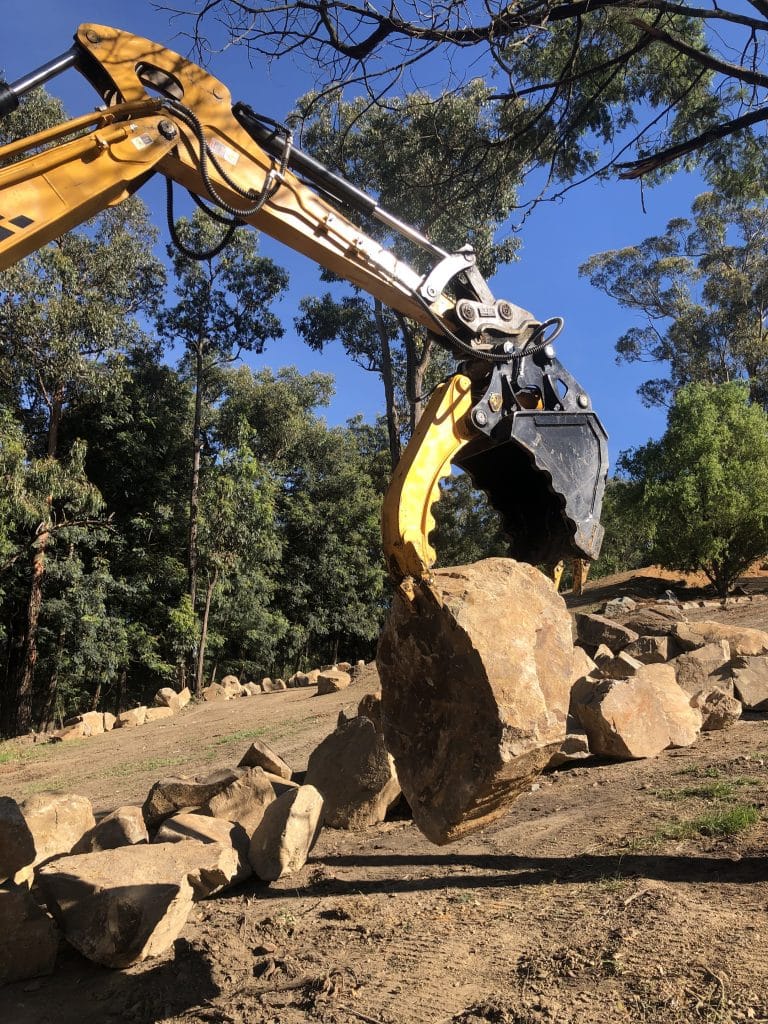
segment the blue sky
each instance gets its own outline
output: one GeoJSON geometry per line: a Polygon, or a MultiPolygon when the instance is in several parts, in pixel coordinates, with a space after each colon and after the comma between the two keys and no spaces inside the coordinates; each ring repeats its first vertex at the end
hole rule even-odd
{"type": "MultiPolygon", "coordinates": [[[[644,213],[638,183],[617,181],[584,185],[571,191],[562,202],[542,204],[528,220],[523,231],[520,261],[504,268],[491,283],[495,293],[533,311],[540,318],[563,315],[567,325],[557,344],[558,356],[588,392],[609,433],[612,465],[619,451],[643,443],[664,430],[664,413],[643,408],[634,390],[645,377],[659,375],[658,368],[615,365],[614,342],[633,322],[630,315],[578,277],[578,266],[596,252],[633,243],[662,230],[670,217],[688,215],[691,200],[702,188],[697,178],[680,174],[663,187],[645,191],[644,213]]],[[[145,0],[3,0],[4,31],[0,49],[0,67],[10,82],[69,48],[76,26],[85,21],[114,25],[183,51],[185,47],[168,15],[155,12],[145,0]]],[[[304,373],[316,369],[335,374],[338,393],[327,415],[332,423],[342,422],[359,412],[371,420],[384,406],[379,378],[354,366],[338,345],[317,356],[295,337],[291,324],[300,297],[324,289],[313,263],[264,236],[261,250],[286,268],[291,276],[290,294],[278,310],[286,327],[286,338],[271,344],[265,354],[252,360],[255,366],[296,364],[304,373]]],[[[248,101],[255,109],[280,119],[291,110],[294,100],[313,85],[305,72],[284,61],[269,67],[250,67],[244,53],[234,48],[213,60],[209,70],[229,86],[234,98],[248,101]]],[[[51,92],[62,98],[71,116],[88,111],[99,99],[75,71],[69,71],[48,85],[51,92]]],[[[159,181],[153,181],[141,192],[161,230],[161,247],[167,241],[163,197],[159,181]]]]}

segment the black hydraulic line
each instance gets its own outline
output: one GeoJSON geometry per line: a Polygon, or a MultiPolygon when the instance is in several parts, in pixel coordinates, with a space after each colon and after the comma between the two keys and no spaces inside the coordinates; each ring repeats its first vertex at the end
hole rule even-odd
{"type": "Polygon", "coordinates": [[[69,68],[75,65],[82,52],[78,44],[12,83],[0,82],[0,117],[7,115],[17,109],[21,96],[38,87],[69,68]]]}

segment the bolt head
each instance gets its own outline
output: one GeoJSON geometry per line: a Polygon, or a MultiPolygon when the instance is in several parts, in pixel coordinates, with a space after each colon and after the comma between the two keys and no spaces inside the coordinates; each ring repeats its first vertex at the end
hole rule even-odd
{"type": "Polygon", "coordinates": [[[432,298],[436,297],[436,290],[434,286],[428,286],[426,290],[428,297],[432,298]]]}
{"type": "Polygon", "coordinates": [[[587,395],[583,394],[579,394],[577,398],[577,403],[580,408],[585,409],[589,406],[589,399],[587,395]]]}
{"type": "Polygon", "coordinates": [[[161,120],[158,124],[158,130],[162,137],[168,140],[175,138],[177,134],[177,129],[173,122],[166,120],[161,120]]]}
{"type": "Polygon", "coordinates": [[[487,416],[483,410],[476,410],[474,414],[473,413],[473,418],[476,424],[481,427],[485,426],[487,423],[487,416]]]}
{"type": "Polygon", "coordinates": [[[101,42],[101,37],[93,30],[88,30],[86,33],[86,38],[89,42],[93,44],[97,44],[101,42]]]}
{"type": "Polygon", "coordinates": [[[508,321],[512,319],[513,315],[512,307],[509,302],[499,302],[497,309],[499,315],[503,320],[508,321]]]}

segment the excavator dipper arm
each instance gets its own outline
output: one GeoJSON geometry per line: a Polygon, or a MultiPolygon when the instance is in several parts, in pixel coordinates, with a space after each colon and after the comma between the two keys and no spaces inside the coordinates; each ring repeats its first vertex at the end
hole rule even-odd
{"type": "Polygon", "coordinates": [[[24,93],[72,66],[82,73],[102,97],[104,108],[0,149],[0,270],[134,192],[155,172],[182,186],[238,223],[250,224],[305,255],[430,330],[437,341],[461,360],[457,373],[435,391],[398,466],[382,509],[385,558],[394,579],[428,578],[436,556],[429,542],[440,481],[456,467],[466,470],[502,516],[516,559],[553,564],[563,557],[590,559],[598,554],[602,533],[599,516],[607,465],[605,433],[581,388],[555,358],[549,326],[512,302],[496,300],[477,269],[470,246],[450,254],[379,206],[375,200],[294,147],[288,130],[241,103],[232,104],[229,90],[208,72],[161,45],[113,28],[90,24],[79,26],[73,48],[11,86],[0,82],[0,117],[12,110],[24,93]],[[340,205],[377,219],[430,254],[431,268],[422,275],[366,233],[340,211],[340,205]]]}

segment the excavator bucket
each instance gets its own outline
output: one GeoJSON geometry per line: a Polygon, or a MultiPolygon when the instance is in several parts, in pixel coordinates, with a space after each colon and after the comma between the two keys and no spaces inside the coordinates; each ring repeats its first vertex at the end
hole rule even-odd
{"type": "Polygon", "coordinates": [[[591,412],[557,412],[536,410],[515,412],[504,424],[506,437],[493,440],[482,435],[475,437],[454,456],[452,463],[468,474],[476,488],[485,493],[492,507],[500,513],[513,558],[536,565],[554,564],[563,559],[594,559],[598,556],[604,531],[599,522],[608,464],[607,436],[597,416],[591,412]]]}

